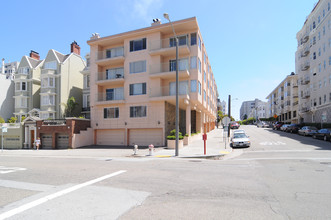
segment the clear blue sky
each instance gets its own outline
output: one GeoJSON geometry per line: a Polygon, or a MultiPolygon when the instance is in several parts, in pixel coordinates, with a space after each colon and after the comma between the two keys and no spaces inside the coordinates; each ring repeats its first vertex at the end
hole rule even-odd
{"type": "Polygon", "coordinates": [[[89,1],[85,0],[75,1],[70,0],[44,1],[39,0],[31,1],[12,0],[2,2],[0,16],[1,23],[0,44],[0,58],[4,58],[8,61],[19,61],[23,55],[28,55],[31,49],[40,53],[41,58],[45,58],[47,51],[53,49],[65,54],[70,52],[70,43],[76,40],[81,47],[81,52],[83,56],[90,50],[86,42],[95,31],[102,36],[106,36],[149,26],[153,18],[160,18],[164,22],[163,13],[168,12],[172,21],[196,16],[198,21],[217,84],[221,100],[228,100],[228,94],[234,99],[232,103],[232,115],[239,120],[239,110],[242,102],[258,98],[262,100],[289,74],[295,70],[296,33],[301,29],[307,16],[311,11],[317,0],[255,0],[249,1],[245,0],[231,1],[219,0],[191,1],[185,0],[100,0],[89,1]]]}

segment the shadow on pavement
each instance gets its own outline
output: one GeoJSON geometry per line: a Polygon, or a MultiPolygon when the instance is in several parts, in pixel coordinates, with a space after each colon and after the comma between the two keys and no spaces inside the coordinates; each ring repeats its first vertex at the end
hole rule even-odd
{"type": "MultiPolygon", "coordinates": [[[[133,146],[121,146],[105,145],[91,145],[87,146],[79,147],[79,149],[133,149],[133,146]]],[[[167,149],[166,147],[162,146],[154,146],[155,149],[167,149]]],[[[139,149],[148,149],[148,146],[138,146],[139,149]]]]}
{"type": "Polygon", "coordinates": [[[290,133],[278,130],[274,130],[270,128],[267,129],[267,131],[277,134],[280,136],[286,137],[300,142],[305,145],[313,145],[317,147],[316,151],[317,150],[331,150],[331,142],[317,139],[314,139],[310,136],[303,136],[296,133],[290,133]]]}

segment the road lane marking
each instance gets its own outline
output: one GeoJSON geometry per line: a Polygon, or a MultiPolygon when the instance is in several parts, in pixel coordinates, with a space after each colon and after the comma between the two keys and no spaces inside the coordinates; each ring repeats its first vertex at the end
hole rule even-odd
{"type": "Polygon", "coordinates": [[[14,167],[10,167],[0,166],[0,174],[6,174],[18,171],[22,171],[26,170],[26,168],[14,167]]]}
{"type": "Polygon", "coordinates": [[[286,145],[286,143],[278,141],[276,142],[271,142],[265,141],[267,142],[261,142],[258,144],[266,146],[267,144],[267,146],[276,145],[286,145]]]}
{"type": "Polygon", "coordinates": [[[49,195],[34,201],[21,206],[13,209],[4,213],[0,214],[0,220],[4,220],[5,219],[13,216],[27,210],[51,200],[56,198],[67,194],[87,186],[100,182],[104,180],[118,175],[126,172],[126,170],[120,170],[120,171],[109,174],[86,182],[81,184],[76,185],[67,189],[62,190],[53,194],[49,195]]]}

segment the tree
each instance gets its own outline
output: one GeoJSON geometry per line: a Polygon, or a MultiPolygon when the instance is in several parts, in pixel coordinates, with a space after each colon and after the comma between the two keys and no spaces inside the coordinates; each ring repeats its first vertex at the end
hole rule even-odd
{"type": "Polygon", "coordinates": [[[69,98],[66,104],[62,104],[65,106],[65,111],[64,116],[67,117],[72,117],[74,116],[73,113],[75,109],[78,104],[79,103],[76,103],[75,99],[73,96],[69,98]]]}
{"type": "Polygon", "coordinates": [[[248,117],[246,113],[243,117],[243,120],[246,120],[248,117]]]}

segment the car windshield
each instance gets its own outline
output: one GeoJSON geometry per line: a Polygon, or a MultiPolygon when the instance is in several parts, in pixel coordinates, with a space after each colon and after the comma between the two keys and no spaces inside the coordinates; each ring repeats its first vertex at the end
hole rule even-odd
{"type": "Polygon", "coordinates": [[[246,138],[246,135],[243,133],[235,133],[234,136],[235,140],[237,138],[246,138]]]}

